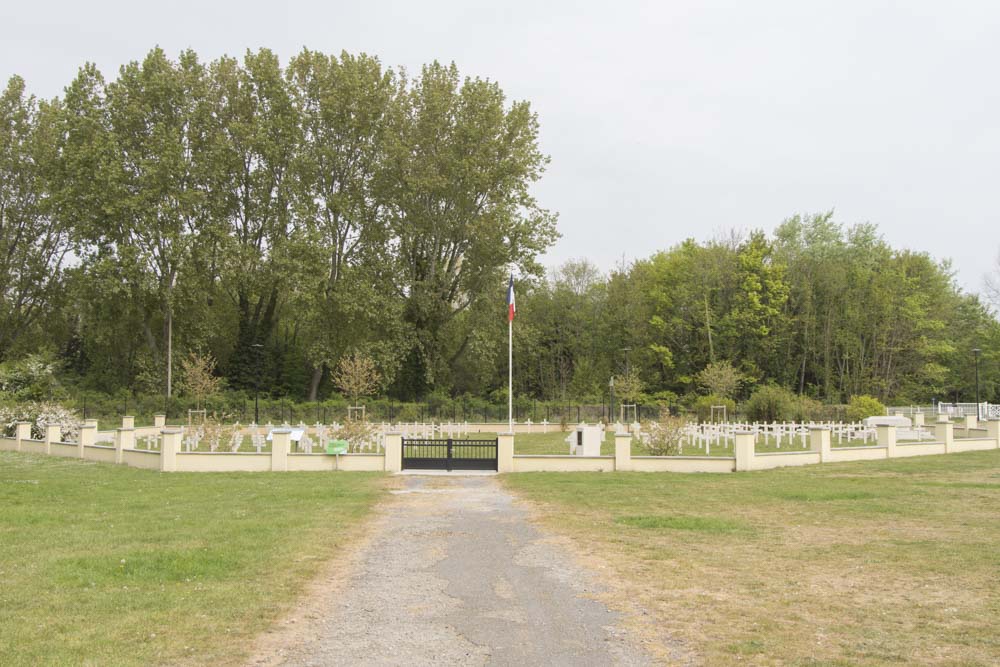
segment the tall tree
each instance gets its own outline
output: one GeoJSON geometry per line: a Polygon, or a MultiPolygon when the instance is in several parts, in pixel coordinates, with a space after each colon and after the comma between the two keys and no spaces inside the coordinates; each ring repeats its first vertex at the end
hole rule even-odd
{"type": "MultiPolygon", "coordinates": [[[[111,177],[114,189],[114,197],[104,234],[122,265],[136,267],[151,278],[161,304],[166,396],[172,395],[174,332],[174,294],[178,279],[195,240],[208,222],[205,200],[206,184],[197,159],[204,146],[206,126],[205,71],[192,51],[184,52],[177,63],[172,63],[158,47],[150,52],[142,63],[132,62],[122,68],[117,80],[107,87],[107,113],[114,154],[118,159],[111,177]]],[[[156,349],[154,336],[150,336],[151,345],[156,349]]]]}
{"type": "Polygon", "coordinates": [[[287,295],[282,288],[296,283],[295,271],[302,269],[294,258],[289,170],[300,143],[298,117],[276,55],[267,49],[246,53],[242,63],[226,56],[210,64],[208,100],[212,122],[206,156],[211,214],[224,228],[216,239],[219,277],[236,311],[237,331],[227,370],[232,384],[240,388],[255,387],[260,355],[255,346],[269,344],[274,333],[280,306],[287,295]]]}
{"type": "Polygon", "coordinates": [[[386,315],[396,314],[378,293],[389,290],[370,289],[389,277],[385,268],[390,262],[384,177],[389,124],[400,92],[395,76],[371,56],[342,54],[338,57],[305,50],[289,62],[287,77],[301,132],[301,146],[292,165],[292,201],[296,215],[308,241],[310,262],[317,268],[304,291],[307,298],[301,301],[310,341],[305,353],[313,369],[307,397],[315,401],[325,369],[350,346],[362,345],[378,331],[386,331],[386,315]]]}
{"type": "Polygon", "coordinates": [[[516,266],[524,275],[541,272],[535,258],[556,239],[554,216],[540,207],[530,193],[530,185],[540,178],[548,158],[538,148],[538,120],[526,101],[507,105],[503,92],[496,83],[478,78],[461,80],[457,68],[436,63],[425,66],[406,96],[404,110],[395,129],[392,172],[393,228],[398,246],[398,294],[406,300],[406,320],[415,330],[405,378],[397,386],[408,396],[419,395],[429,387],[446,386],[448,370],[470,341],[470,332],[458,337],[444,350],[447,328],[478,299],[494,298],[503,291],[503,273],[516,266]]]}
{"type": "Polygon", "coordinates": [[[24,80],[16,76],[11,78],[0,96],[0,360],[6,357],[24,337],[33,335],[35,325],[44,314],[61,283],[63,265],[70,248],[69,228],[56,216],[51,195],[57,168],[60,105],[40,103],[26,93],[24,80]]]}

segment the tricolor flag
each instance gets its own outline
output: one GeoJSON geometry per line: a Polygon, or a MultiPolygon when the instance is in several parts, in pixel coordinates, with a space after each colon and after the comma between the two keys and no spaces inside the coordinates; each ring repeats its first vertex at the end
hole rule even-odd
{"type": "Polygon", "coordinates": [[[513,277],[511,273],[509,284],[507,297],[508,301],[508,321],[512,322],[515,316],[515,299],[513,277]]]}

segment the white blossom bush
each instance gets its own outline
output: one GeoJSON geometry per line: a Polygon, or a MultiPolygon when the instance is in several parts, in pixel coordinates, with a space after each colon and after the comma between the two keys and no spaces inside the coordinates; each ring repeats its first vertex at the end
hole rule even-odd
{"type": "Polygon", "coordinates": [[[83,423],[75,412],[57,403],[51,402],[30,402],[6,406],[0,406],[0,424],[6,437],[13,437],[15,433],[15,426],[17,422],[31,422],[31,439],[42,440],[45,436],[44,428],[48,425],[58,425],[62,426],[61,440],[67,442],[74,442],[78,440],[80,429],[83,423]]]}
{"type": "Polygon", "coordinates": [[[665,409],[658,419],[642,423],[642,436],[639,441],[651,456],[677,456],[680,452],[686,429],[686,422],[684,418],[671,416],[665,409]]]}

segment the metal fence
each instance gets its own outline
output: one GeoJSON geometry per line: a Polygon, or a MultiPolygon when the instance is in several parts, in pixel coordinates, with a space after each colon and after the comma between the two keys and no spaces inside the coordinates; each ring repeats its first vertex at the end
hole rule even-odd
{"type": "Polygon", "coordinates": [[[928,406],[926,405],[895,406],[887,408],[887,415],[901,414],[910,417],[916,414],[921,414],[934,416],[945,415],[955,417],[976,416],[981,419],[990,418],[1000,418],[1000,405],[985,403],[978,404],[974,403],[946,403],[940,402],[928,406]]]}

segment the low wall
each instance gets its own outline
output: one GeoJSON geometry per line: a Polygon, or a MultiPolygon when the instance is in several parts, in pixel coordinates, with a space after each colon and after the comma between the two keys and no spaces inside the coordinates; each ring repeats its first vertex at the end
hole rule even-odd
{"type": "Polygon", "coordinates": [[[997,448],[997,443],[990,439],[980,438],[974,439],[955,439],[951,448],[951,452],[977,451],[997,448]]]}
{"type": "Polygon", "coordinates": [[[796,466],[816,464],[820,463],[820,454],[817,452],[807,450],[799,452],[781,452],[755,453],[752,460],[751,470],[763,470],[791,466],[796,466]]]}
{"type": "Polygon", "coordinates": [[[50,445],[50,455],[71,458],[79,458],[79,450],[77,444],[67,443],[57,443],[55,442],[50,445]]]}
{"type": "Polygon", "coordinates": [[[945,444],[941,442],[927,442],[925,443],[897,443],[895,449],[895,457],[906,457],[930,455],[945,454],[945,444]]]}
{"type": "MultiPolygon", "coordinates": [[[[733,447],[735,456],[682,456],[660,457],[631,455],[632,435],[620,432],[615,434],[615,456],[595,456],[514,454],[514,434],[498,434],[498,469],[503,472],[609,472],[617,470],[641,472],[722,473],[841,462],[882,460],[892,457],[908,457],[996,449],[1000,448],[1000,420],[991,420],[985,432],[988,437],[954,438],[952,424],[935,424],[936,442],[898,442],[894,426],[878,426],[878,445],[855,447],[831,447],[831,429],[818,426],[810,429],[808,450],[757,453],[754,432],[748,431],[736,432],[733,447]]],[[[187,472],[343,471],[400,471],[402,440],[399,433],[386,435],[386,453],[343,454],[338,457],[320,453],[289,452],[290,429],[275,430],[275,447],[281,436],[282,446],[268,453],[220,452],[180,452],[182,432],[177,429],[162,429],[162,450],[123,449],[120,453],[120,463],[138,468],[187,472]]],[[[28,425],[20,422],[16,427],[20,438],[0,438],[0,450],[44,454],[47,448],[53,456],[76,458],[80,452],[79,444],[28,439],[28,425]]],[[[84,460],[115,464],[118,452],[114,446],[90,443],[100,433],[81,431],[84,460]]],[[[120,443],[127,446],[132,443],[132,431],[122,429],[120,443]]],[[[57,425],[47,429],[48,438],[58,437],[57,425]]],[[[984,429],[972,429],[978,435],[984,429]]]]}
{"type": "Polygon", "coordinates": [[[674,457],[632,456],[630,470],[638,472],[666,472],[689,473],[724,473],[733,472],[735,468],[735,458],[731,457],[696,456],[674,457]]]}
{"type": "Polygon", "coordinates": [[[123,450],[122,455],[123,463],[129,466],[138,468],[160,470],[160,453],[143,450],[123,450]]]}
{"type": "Polygon", "coordinates": [[[21,440],[21,451],[26,453],[41,454],[45,455],[45,445],[44,441],[28,440],[21,440]]]}
{"type": "Polygon", "coordinates": [[[271,471],[271,454],[243,453],[177,452],[176,457],[176,472],[258,472],[271,471]]]}
{"type": "Polygon", "coordinates": [[[831,448],[829,455],[825,462],[845,462],[867,460],[880,460],[888,457],[888,448],[885,446],[861,446],[855,447],[831,448]]]}
{"type": "Polygon", "coordinates": [[[115,463],[115,448],[103,445],[87,445],[84,449],[84,459],[97,462],[110,463],[115,463]]]}
{"type": "Polygon", "coordinates": [[[290,453],[287,460],[288,471],[366,471],[370,472],[385,471],[385,454],[346,454],[335,456],[320,454],[290,453]]]}
{"type": "Polygon", "coordinates": [[[590,457],[567,455],[514,455],[512,472],[609,472],[615,470],[615,456],[602,456],[590,457]]]}

